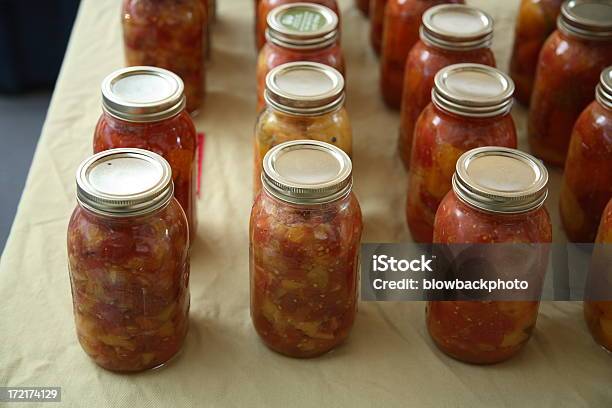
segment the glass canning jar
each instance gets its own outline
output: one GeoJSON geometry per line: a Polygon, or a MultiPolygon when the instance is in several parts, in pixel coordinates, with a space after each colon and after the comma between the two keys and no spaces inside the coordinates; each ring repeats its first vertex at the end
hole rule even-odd
{"type": "Polygon", "coordinates": [[[416,242],[428,243],[432,241],[435,214],[441,201],[452,187],[451,183],[457,159],[468,150],[483,146],[499,146],[517,148],[517,138],[515,125],[510,113],[513,102],[513,82],[507,75],[494,68],[483,65],[466,63],[448,66],[440,70],[435,77],[432,95],[432,101],[423,111],[416,124],[410,162],[406,214],[407,222],[413,238],[416,242]]]}
{"type": "Polygon", "coordinates": [[[266,31],[267,42],[260,50],[257,67],[257,76],[258,112],[265,106],[264,94],[266,77],[270,70],[277,66],[291,62],[308,61],[321,63],[336,68],[344,77],[345,71],[345,63],[341,47],[338,41],[338,17],[332,10],[324,6],[308,3],[294,3],[277,7],[268,14],[268,27],[266,31]]]}
{"type": "MultiPolygon", "coordinates": [[[[256,20],[256,34],[255,32],[257,50],[260,50],[266,42],[265,33],[267,26],[267,19],[268,13],[272,11],[275,8],[282,5],[293,3],[305,3],[304,1],[296,0],[259,0],[257,5],[256,20]]],[[[336,0],[312,0],[307,2],[322,5],[334,11],[339,18],[340,15],[340,11],[336,0]]]]}
{"type": "Polygon", "coordinates": [[[185,98],[183,92],[183,83],[178,76],[164,69],[152,67],[129,67],[114,72],[105,78],[102,85],[103,112],[97,124],[93,140],[93,149],[95,153],[110,149],[127,147],[150,150],[164,157],[171,164],[175,196],[185,211],[189,224],[191,240],[195,238],[197,229],[196,186],[196,151],[197,139],[195,127],[190,116],[185,110],[185,98]]]}
{"type": "Polygon", "coordinates": [[[439,4],[450,3],[464,4],[464,0],[388,0],[385,11],[381,52],[380,71],[380,85],[383,98],[388,107],[399,109],[401,104],[402,96],[404,73],[408,53],[419,38],[419,30],[423,13],[429,8],[439,4]]]}
{"type": "Polygon", "coordinates": [[[168,163],[155,153],[139,149],[114,149],[97,154],[84,161],[77,171],[77,206],[72,214],[68,227],[67,240],[70,280],[72,290],[74,315],[78,339],[85,352],[101,367],[114,371],[140,371],[163,365],[180,351],[188,329],[189,289],[188,226],[183,210],[173,197],[171,169],[168,163]]]}
{"type": "Polygon", "coordinates": [[[423,15],[423,19],[420,31],[420,38],[411,50],[406,61],[400,119],[400,126],[398,146],[399,155],[407,169],[409,164],[414,127],[419,115],[431,100],[431,93],[434,83],[434,77],[439,70],[450,65],[460,63],[476,63],[495,67],[495,58],[490,48],[493,35],[493,20],[489,15],[478,9],[463,5],[439,5],[428,9],[423,15]]]}
{"type": "Polygon", "coordinates": [[[589,105],[579,117],[574,126],[567,156],[560,196],[560,213],[565,232],[571,242],[593,242],[596,236],[602,212],[608,202],[612,197],[612,65],[602,72],[600,81],[596,93],[596,100],[589,105]]]}
{"type": "Polygon", "coordinates": [[[323,64],[308,62],[295,62],[281,65],[271,70],[267,77],[264,96],[267,106],[259,115],[255,128],[254,153],[254,177],[253,184],[255,195],[261,189],[261,168],[263,158],[271,148],[285,141],[304,139],[320,140],[337,146],[350,156],[352,152],[352,133],[348,115],[344,105],[345,96],[343,76],[336,70],[323,64]]]}
{"type": "Polygon", "coordinates": [[[265,344],[272,350],[291,357],[314,357],[327,352],[341,344],[348,336],[355,318],[357,305],[358,260],[362,227],[362,218],[359,204],[352,191],[352,168],[350,158],[337,147],[323,142],[302,140],[283,143],[270,150],[264,158],[263,187],[252,208],[250,223],[250,270],[251,316],[255,329],[265,344]]]}
{"type": "Polygon", "coordinates": [[[206,18],[205,12],[199,0],[123,0],[122,21],[126,62],[128,66],[153,66],[168,69],[181,77],[185,85],[185,93],[187,100],[187,110],[192,113],[198,110],[204,97],[205,87],[205,72],[203,59],[206,18]]]}
{"type": "MultiPolygon", "coordinates": [[[[483,147],[466,152],[457,162],[456,172],[453,178],[453,190],[448,193],[439,207],[435,220],[434,243],[444,244],[550,243],[552,239],[551,219],[543,205],[547,195],[547,171],[540,161],[525,153],[512,149],[492,147],[483,147]]],[[[427,303],[426,318],[428,331],[437,346],[445,353],[456,359],[469,363],[488,364],[504,361],[519,352],[529,339],[536,323],[539,306],[539,301],[432,301],[427,303]]],[[[545,257],[549,251],[544,248],[545,257]]]]}
{"type": "Polygon", "coordinates": [[[355,4],[360,11],[366,16],[369,16],[370,8],[370,0],[355,0],[355,4]]]}
{"type": "Polygon", "coordinates": [[[386,7],[387,0],[370,0],[370,42],[373,49],[378,56],[381,52],[384,21],[385,5],[386,7]]]}
{"type": "Polygon", "coordinates": [[[553,165],[563,166],[566,156],[573,126],[580,113],[590,104],[602,70],[612,63],[612,2],[601,0],[571,0],[563,3],[557,25],[557,29],[547,40],[540,53],[528,120],[528,137],[532,152],[538,157],[553,165]]]}
{"type": "Polygon", "coordinates": [[[515,29],[515,35],[512,55],[510,65],[510,74],[516,85],[515,97],[521,103],[525,105],[529,104],[534,82],[539,53],[546,39],[556,28],[556,22],[563,0],[522,0],[520,6],[515,29]]]}

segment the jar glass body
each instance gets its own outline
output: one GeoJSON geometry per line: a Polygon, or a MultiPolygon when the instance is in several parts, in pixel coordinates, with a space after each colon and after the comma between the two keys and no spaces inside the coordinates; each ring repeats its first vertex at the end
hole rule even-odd
{"type": "Polygon", "coordinates": [[[324,64],[333,67],[345,77],[345,62],[341,47],[337,42],[321,49],[305,50],[293,49],[285,48],[267,41],[260,51],[257,64],[257,81],[258,111],[261,111],[265,106],[264,96],[266,75],[274,68],[280,65],[291,62],[306,61],[324,64]]]}
{"type": "Polygon", "coordinates": [[[369,6],[370,0],[355,0],[355,3],[358,9],[366,16],[370,15],[369,14],[369,6]]]}
{"type": "MultiPolygon", "coordinates": [[[[293,3],[301,2],[301,0],[259,0],[257,7],[258,7],[256,15],[256,44],[258,51],[262,48],[266,42],[265,33],[267,26],[267,16],[270,11],[275,8],[282,5],[293,3]]],[[[339,7],[336,0],[312,0],[307,2],[322,5],[331,9],[340,17],[339,7]]],[[[339,23],[338,27],[340,27],[339,23]]]]}
{"type": "Polygon", "coordinates": [[[408,193],[406,207],[407,222],[413,238],[416,242],[431,243],[433,235],[435,214],[441,201],[452,188],[452,178],[458,158],[464,153],[476,147],[489,146],[517,147],[517,137],[514,122],[510,114],[488,118],[468,118],[446,112],[431,103],[423,111],[416,124],[409,173],[408,193]]]}
{"type": "Polygon", "coordinates": [[[320,355],[336,347],[347,338],[354,322],[357,305],[358,261],[362,224],[361,211],[357,200],[352,193],[331,203],[307,206],[290,204],[279,200],[262,190],[255,201],[250,219],[250,274],[251,316],[256,331],[267,346],[277,352],[293,357],[312,357],[320,355]]]}
{"type": "Polygon", "coordinates": [[[540,53],[528,120],[528,135],[532,153],[552,165],[563,166],[567,151],[573,126],[579,115],[592,102],[601,72],[612,62],[612,41],[588,41],[567,35],[557,30],[546,41],[540,53]]]}
{"type": "Polygon", "coordinates": [[[510,74],[515,84],[515,98],[525,105],[529,104],[535,76],[539,53],[548,36],[556,29],[557,20],[563,0],[522,0],[520,6],[516,24],[513,50],[510,65],[510,74]]]}
{"type": "Polygon", "coordinates": [[[126,62],[128,66],[154,66],[170,70],[180,76],[184,83],[187,100],[187,110],[194,113],[200,106],[203,99],[205,88],[205,73],[203,61],[206,16],[200,0],[123,0],[122,21],[126,62]]]}
{"type": "Polygon", "coordinates": [[[188,229],[184,212],[176,200],[172,199],[166,207],[146,216],[122,218],[111,218],[98,215],[79,206],[73,212],[68,229],[68,255],[74,314],[78,339],[84,350],[99,366],[114,371],[140,371],[156,367],[166,362],[180,351],[188,329],[189,289],[188,229]]]}
{"type": "MultiPolygon", "coordinates": [[[[479,364],[489,364],[503,361],[513,356],[520,351],[529,339],[537,320],[539,301],[430,301],[427,305],[426,320],[429,333],[437,346],[444,352],[452,357],[465,362],[479,364]]],[[[436,215],[434,235],[434,242],[443,244],[534,243],[550,243],[552,239],[552,229],[549,215],[544,207],[523,214],[496,214],[483,212],[465,204],[451,190],[443,200],[436,215]]]]}
{"type": "Polygon", "coordinates": [[[388,0],[370,0],[370,39],[371,45],[376,54],[379,55],[382,47],[382,43],[384,20],[385,7],[388,0]]]}
{"type": "Polygon", "coordinates": [[[495,67],[495,58],[490,48],[486,47],[467,51],[455,51],[439,48],[419,40],[411,50],[406,61],[403,85],[403,89],[398,146],[399,155],[407,169],[409,164],[414,128],[419,115],[431,100],[431,92],[434,85],[434,78],[438,71],[447,66],[459,63],[476,63],[495,67]]]}
{"type": "Polygon", "coordinates": [[[196,150],[197,140],[196,131],[192,119],[185,110],[177,115],[165,120],[144,123],[124,121],[104,112],[98,121],[95,131],[93,143],[94,153],[116,148],[140,148],[155,152],[165,158],[171,164],[174,187],[174,194],[184,210],[188,221],[191,239],[195,238],[197,229],[196,188],[196,150]]]}
{"type": "Polygon", "coordinates": [[[404,73],[407,58],[410,50],[419,38],[419,29],[421,25],[423,13],[429,8],[439,4],[451,3],[464,4],[464,0],[389,0],[386,6],[383,27],[382,55],[380,65],[380,85],[383,98],[388,106],[396,109],[400,107],[402,96],[404,73]]]}
{"type": "Polygon", "coordinates": [[[352,153],[352,133],[348,113],[344,107],[329,113],[316,116],[302,116],[290,115],[276,110],[268,106],[263,110],[258,119],[255,129],[254,154],[254,176],[253,185],[255,196],[261,188],[261,169],[264,156],[271,148],[281,143],[288,141],[304,139],[318,140],[332,144],[346,152],[350,157],[352,153]]]}
{"type": "MultiPolygon", "coordinates": [[[[584,316],[588,327],[595,341],[612,353],[612,301],[584,301],[584,316]]],[[[612,198],[603,212],[599,229],[596,240],[597,245],[612,245],[612,198]]]]}
{"type": "Polygon", "coordinates": [[[607,203],[612,197],[612,110],[603,106],[598,102],[594,100],[579,117],[574,126],[569,147],[560,195],[560,213],[565,232],[571,242],[594,242],[600,222],[601,215],[607,203]]]}

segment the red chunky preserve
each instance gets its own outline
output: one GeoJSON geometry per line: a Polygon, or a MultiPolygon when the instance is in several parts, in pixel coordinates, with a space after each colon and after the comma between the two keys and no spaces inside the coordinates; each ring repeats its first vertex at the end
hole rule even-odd
{"type": "Polygon", "coordinates": [[[380,54],[382,46],[385,7],[388,0],[370,0],[370,39],[371,45],[376,54],[380,54]]]}

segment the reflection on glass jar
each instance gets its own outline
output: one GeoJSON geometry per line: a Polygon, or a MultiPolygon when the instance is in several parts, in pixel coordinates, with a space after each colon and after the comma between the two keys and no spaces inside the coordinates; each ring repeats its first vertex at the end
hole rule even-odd
{"type": "Polygon", "coordinates": [[[381,51],[382,45],[383,28],[384,24],[384,19],[385,7],[387,3],[387,0],[370,0],[370,39],[371,45],[376,54],[379,55],[381,51]]]}
{"type": "Polygon", "coordinates": [[[464,0],[388,0],[385,10],[383,29],[382,55],[380,65],[380,85],[384,101],[388,106],[396,109],[400,108],[403,87],[404,71],[409,51],[419,38],[419,30],[423,13],[429,8],[439,4],[450,3],[464,3],[464,0]]]}
{"type": "Polygon", "coordinates": [[[612,66],[602,72],[600,83],[597,88],[595,101],[591,103],[579,117],[574,127],[571,138],[560,195],[560,213],[565,231],[570,241],[575,242],[593,242],[596,236],[602,212],[612,195],[612,66]]]}
{"type": "Polygon", "coordinates": [[[189,292],[188,226],[184,213],[172,193],[171,167],[161,156],[141,149],[115,149],[95,155],[83,162],[77,173],[77,197],[79,204],[73,212],[68,229],[68,255],[75,321],[78,338],[83,349],[99,366],[114,371],[139,371],[161,366],[180,351],[188,328],[189,292]]]}
{"type": "Polygon", "coordinates": [[[265,106],[264,96],[266,77],[270,70],[277,66],[290,62],[307,61],[320,63],[336,68],[344,77],[345,71],[345,63],[341,48],[338,42],[338,18],[332,10],[326,7],[314,4],[297,3],[277,7],[268,14],[268,28],[266,32],[267,41],[259,53],[257,68],[257,76],[258,112],[265,106]]]}
{"type": "Polygon", "coordinates": [[[580,113],[588,106],[591,101],[602,70],[612,63],[612,3],[593,0],[576,0],[563,3],[557,29],[548,39],[540,52],[528,121],[528,133],[530,146],[535,155],[553,165],[563,166],[566,156],[573,126],[580,113]]]}
{"type": "Polygon", "coordinates": [[[266,153],[273,147],[286,141],[302,139],[320,140],[337,146],[350,156],[352,152],[352,134],[347,112],[344,106],[344,79],[338,71],[326,65],[308,62],[287,63],[275,68],[267,75],[265,97],[267,105],[258,118],[255,129],[254,164],[254,177],[253,184],[255,195],[261,189],[261,163],[266,153]]]}
{"type": "Polygon", "coordinates": [[[431,103],[422,112],[416,124],[410,162],[406,217],[413,239],[417,242],[430,243],[433,235],[434,217],[439,204],[450,189],[452,177],[457,159],[468,150],[482,146],[502,146],[515,148],[517,144],[516,128],[510,112],[512,105],[513,84],[509,77],[495,68],[477,64],[456,64],[441,69],[435,77],[431,103]]]}
{"type": "MultiPolygon", "coordinates": [[[[546,185],[548,177],[546,169],[538,160],[527,154],[516,150],[498,147],[483,147],[466,152],[457,162],[456,172],[453,178],[453,190],[448,193],[440,205],[436,215],[433,242],[447,244],[540,243],[550,243],[552,239],[552,229],[549,215],[543,205],[547,195],[546,185]]],[[[489,364],[504,361],[519,352],[529,339],[537,319],[539,302],[499,301],[428,301],[426,314],[427,328],[436,345],[445,353],[461,361],[478,364],[489,364]]]]}
{"type": "Polygon", "coordinates": [[[495,67],[495,58],[490,48],[493,34],[493,20],[489,15],[475,8],[462,5],[440,5],[428,9],[423,16],[423,23],[420,30],[420,39],[411,50],[406,61],[401,110],[398,149],[401,158],[406,168],[409,166],[414,127],[418,117],[431,100],[431,93],[434,83],[434,77],[439,70],[450,65],[460,63],[476,63],[495,67]]]}
{"type": "Polygon", "coordinates": [[[556,22],[563,0],[522,0],[516,23],[514,43],[510,66],[510,74],[516,85],[515,98],[524,105],[529,105],[540,50],[548,37],[556,28],[556,22]]]}
{"type": "Polygon", "coordinates": [[[250,225],[250,240],[251,316],[255,329],[265,344],[274,351],[293,357],[313,357],[325,353],[341,344],[348,336],[355,318],[357,303],[358,260],[362,225],[360,206],[352,191],[352,168],[350,158],[339,149],[326,143],[304,140],[285,143],[274,148],[264,158],[263,188],[253,204],[250,225]]]}
{"type": "Polygon", "coordinates": [[[164,157],[171,164],[175,196],[185,211],[189,224],[191,240],[195,238],[197,228],[196,191],[196,132],[192,119],[185,110],[185,100],[182,81],[178,76],[166,70],[152,67],[132,67],[116,71],[106,77],[102,84],[103,112],[96,126],[93,143],[94,153],[116,148],[139,148],[152,151],[164,157]]]}

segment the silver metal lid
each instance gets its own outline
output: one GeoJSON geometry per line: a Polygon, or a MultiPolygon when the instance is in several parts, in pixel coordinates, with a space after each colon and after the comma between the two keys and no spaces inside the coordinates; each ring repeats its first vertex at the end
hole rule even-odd
{"type": "Polygon", "coordinates": [[[136,66],[117,70],[106,77],[103,81],[101,86],[103,102],[103,109],[109,114],[122,120],[133,122],[151,122],[163,120],[176,115],[185,108],[184,84],[179,76],[167,70],[155,67],[141,66],[136,66]]]}
{"type": "Polygon", "coordinates": [[[165,159],[159,155],[147,150],[131,148],[121,148],[104,151],[94,155],[82,162],[76,173],[77,191],[77,199],[80,205],[95,213],[111,217],[129,217],[149,214],[167,205],[173,197],[173,188],[171,167],[165,159]]]}
{"type": "Polygon", "coordinates": [[[612,109],[612,65],[602,71],[600,78],[600,82],[596,89],[596,100],[602,105],[609,109],[612,109]]]}
{"type": "Polygon", "coordinates": [[[453,177],[453,189],[458,198],[471,206],[488,212],[512,214],[526,212],[539,208],[544,202],[548,193],[547,185],[548,179],[548,173],[546,168],[539,160],[528,154],[515,149],[488,146],[474,149],[463,154],[456,163],[456,171],[453,177]]]}
{"type": "Polygon", "coordinates": [[[298,140],[282,143],[269,150],[263,160],[262,185],[268,193],[281,200],[289,203],[306,205],[328,203],[343,197],[351,191],[352,185],[352,163],[347,154],[337,147],[327,143],[313,140],[298,140]]]}
{"type": "Polygon", "coordinates": [[[493,38],[493,18],[486,13],[474,7],[457,4],[443,4],[429,8],[423,15],[420,36],[424,42],[442,49],[467,51],[490,46],[493,38]]]}
{"type": "Polygon", "coordinates": [[[266,36],[267,40],[281,47],[296,49],[320,49],[335,43],[338,37],[338,17],[333,10],[321,5],[305,2],[285,4],[275,8],[268,14],[266,36]]]}
{"type": "Polygon", "coordinates": [[[448,66],[442,69],[436,74],[432,91],[432,102],[438,107],[444,110],[461,116],[485,118],[503,115],[510,112],[513,104],[514,83],[508,75],[495,68],[479,64],[463,63],[448,66]]]}
{"type": "Polygon", "coordinates": [[[612,40],[612,1],[608,0],[570,0],[564,2],[561,7],[561,12],[558,18],[557,25],[558,29],[567,34],[590,40],[612,40]]]}
{"type": "Polygon", "coordinates": [[[345,97],[343,76],[335,69],[324,64],[300,61],[281,65],[271,70],[266,77],[266,88],[264,97],[268,105],[279,111],[294,115],[309,116],[315,116],[334,111],[343,106],[345,97]]]}

